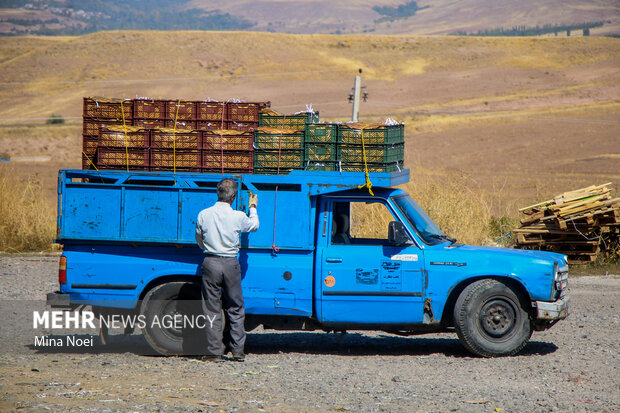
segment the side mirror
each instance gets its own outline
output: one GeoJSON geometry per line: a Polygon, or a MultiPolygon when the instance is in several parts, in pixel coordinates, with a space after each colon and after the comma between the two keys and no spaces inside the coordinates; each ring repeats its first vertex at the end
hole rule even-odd
{"type": "Polygon", "coordinates": [[[401,222],[397,221],[393,221],[389,223],[388,236],[389,243],[396,246],[402,246],[406,245],[411,241],[406,231],[405,226],[401,222]]]}

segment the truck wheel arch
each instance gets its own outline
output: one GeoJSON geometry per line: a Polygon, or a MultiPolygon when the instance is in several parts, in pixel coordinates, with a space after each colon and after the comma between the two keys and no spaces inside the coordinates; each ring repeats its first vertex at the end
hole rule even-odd
{"type": "Polygon", "coordinates": [[[175,275],[166,275],[157,277],[148,282],[141,292],[138,298],[138,302],[137,307],[139,308],[141,302],[149,291],[156,287],[161,286],[159,285],[175,282],[183,282],[192,283],[196,284],[197,288],[200,288],[200,277],[196,276],[192,276],[185,274],[179,274],[175,275]]]}
{"type": "MultiPolygon", "coordinates": [[[[444,328],[449,327],[454,327],[453,312],[457,299],[466,287],[475,282],[485,279],[493,279],[502,282],[511,288],[526,301],[531,301],[531,297],[523,284],[514,278],[504,276],[490,275],[485,276],[477,276],[463,280],[452,288],[442,312],[441,323],[444,328]]],[[[533,314],[531,309],[530,312],[533,314]]]]}

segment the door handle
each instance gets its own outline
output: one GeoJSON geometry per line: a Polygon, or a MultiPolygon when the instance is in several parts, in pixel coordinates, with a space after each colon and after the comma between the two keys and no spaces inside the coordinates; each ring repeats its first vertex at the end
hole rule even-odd
{"type": "Polygon", "coordinates": [[[329,263],[342,263],[342,258],[326,258],[326,262],[329,263]]]}

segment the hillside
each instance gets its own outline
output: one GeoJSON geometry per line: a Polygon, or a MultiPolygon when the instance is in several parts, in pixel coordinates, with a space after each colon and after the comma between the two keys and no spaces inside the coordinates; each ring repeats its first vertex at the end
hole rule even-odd
{"type": "Polygon", "coordinates": [[[620,33],[620,4],[602,0],[466,0],[456,2],[451,0],[421,0],[416,2],[421,9],[412,16],[406,17],[389,18],[377,12],[375,6],[395,8],[411,2],[407,0],[352,0],[335,2],[326,0],[300,0],[283,2],[276,0],[192,0],[191,6],[207,10],[215,9],[256,22],[252,29],[294,33],[354,33],[371,32],[377,34],[448,34],[458,31],[474,32],[480,29],[507,28],[518,25],[532,26],[549,24],[606,21],[608,26],[595,30],[592,34],[620,33]]]}
{"type": "Polygon", "coordinates": [[[9,154],[18,174],[38,173],[52,198],[57,168],[80,167],[82,96],[94,96],[214,99],[240,98],[251,101],[271,100],[274,109],[289,113],[304,109],[307,103],[320,111],[322,119],[345,121],[350,117],[351,105],[346,101],[358,68],[363,68],[363,85],[367,86],[369,100],[361,104],[361,120],[379,122],[390,116],[406,122],[406,166],[420,173],[438,177],[458,175],[469,186],[479,186],[505,200],[514,200],[522,204],[579,187],[611,181],[620,184],[618,167],[620,126],[620,40],[600,37],[558,38],[496,38],[401,36],[297,35],[239,32],[103,32],[77,37],[7,37],[0,44],[0,151],[9,154]],[[67,119],[67,125],[45,126],[46,119],[53,113],[67,119]]]}
{"type": "MultiPolygon", "coordinates": [[[[620,4],[604,0],[464,0],[456,2],[448,0],[343,0],[338,2],[323,0],[142,0],[138,3],[119,0],[83,0],[79,2],[68,2],[64,0],[6,0],[0,3],[0,35],[77,35],[99,31],[122,30],[246,30],[289,33],[332,34],[372,33],[377,34],[435,34],[474,33],[480,30],[509,29],[516,27],[597,24],[590,35],[620,35],[620,4]]],[[[581,35],[583,31],[575,27],[571,35],[581,35]]],[[[566,30],[560,30],[554,35],[566,35],[566,30]]]]}

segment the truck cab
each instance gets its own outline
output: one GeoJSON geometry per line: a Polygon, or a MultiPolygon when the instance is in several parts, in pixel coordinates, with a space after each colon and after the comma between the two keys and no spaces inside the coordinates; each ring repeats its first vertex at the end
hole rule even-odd
{"type": "MultiPolygon", "coordinates": [[[[138,314],[150,319],[179,312],[200,312],[200,266],[202,255],[194,240],[193,232],[198,212],[215,202],[215,184],[225,177],[238,180],[240,189],[234,208],[247,211],[249,192],[259,193],[261,226],[256,233],[242,235],[239,259],[242,269],[247,331],[257,326],[287,330],[379,330],[402,335],[436,332],[456,332],[463,345],[474,354],[486,357],[516,354],[526,345],[533,331],[547,329],[568,315],[567,278],[567,258],[559,254],[462,245],[446,236],[406,192],[394,187],[409,180],[409,170],[370,174],[373,191],[359,187],[364,181],[364,173],[294,171],[287,175],[246,175],[59,171],[58,242],[63,243],[62,272],[59,291],[47,295],[51,306],[74,309],[78,306],[91,306],[98,315],[119,312],[138,314]]],[[[185,354],[190,348],[199,353],[203,339],[200,332],[146,324],[142,330],[151,347],[161,354],[185,354]]]]}

